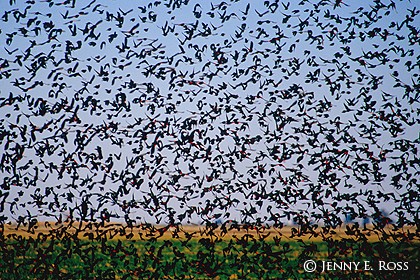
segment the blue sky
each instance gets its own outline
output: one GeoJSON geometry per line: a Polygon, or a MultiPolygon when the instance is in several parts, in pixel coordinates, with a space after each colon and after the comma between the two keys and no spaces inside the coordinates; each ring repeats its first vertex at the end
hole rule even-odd
{"type": "Polygon", "coordinates": [[[288,216],[304,215],[314,222],[326,222],[325,213],[335,213],[341,217],[352,207],[361,216],[376,213],[369,200],[391,213],[398,204],[409,221],[420,203],[404,204],[404,198],[416,185],[418,174],[418,89],[405,95],[406,90],[418,85],[418,41],[413,32],[419,25],[418,15],[407,25],[402,24],[417,6],[409,1],[397,1],[394,9],[379,9],[377,14],[368,13],[377,4],[369,1],[346,2],[335,8],[331,1],[321,1],[319,6],[308,1],[283,3],[273,1],[207,2],[192,1],[179,7],[173,2],[76,1],[76,6],[50,1],[27,4],[21,1],[17,4],[1,6],[2,22],[0,40],[7,43],[0,50],[2,61],[1,96],[7,100],[11,96],[25,96],[22,102],[17,101],[10,107],[3,98],[0,110],[4,136],[0,143],[4,166],[0,171],[5,204],[3,214],[8,219],[33,216],[40,220],[57,218],[71,214],[80,218],[80,206],[87,202],[93,218],[99,218],[105,207],[118,220],[125,218],[169,224],[172,215],[182,223],[216,219],[259,220],[270,223],[269,216],[278,214],[285,223],[288,216]],[[323,181],[319,174],[326,166],[332,166],[330,181],[323,181]],[[180,145],[185,151],[178,156],[174,149],[192,133],[194,141],[180,145]],[[13,164],[12,153],[24,146],[23,157],[13,164]],[[280,148],[281,161],[269,153],[280,148]],[[397,188],[391,182],[400,175],[401,187],[397,188]],[[391,116],[400,132],[383,116],[391,116]],[[36,197],[43,199],[39,206],[32,204],[36,197]],[[254,208],[258,210],[248,218],[244,215],[254,208]],[[158,193],[160,198],[156,203],[149,199],[158,193]],[[385,176],[374,178],[375,169],[385,176]],[[395,168],[408,163],[406,170],[395,168]],[[14,177],[14,164],[20,175],[14,177]],[[354,195],[357,202],[345,199],[354,195]],[[137,206],[125,207],[130,201],[137,206]],[[395,199],[384,195],[394,193],[395,199]]]}

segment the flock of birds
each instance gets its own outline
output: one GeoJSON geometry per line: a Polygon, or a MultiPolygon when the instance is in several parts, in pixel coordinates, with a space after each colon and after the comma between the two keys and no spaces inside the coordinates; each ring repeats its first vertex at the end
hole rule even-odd
{"type": "MultiPolygon", "coordinates": [[[[319,223],[327,232],[341,225],[346,214],[352,220],[371,218],[378,233],[391,221],[380,212],[386,204],[392,208],[393,226],[400,228],[419,223],[419,29],[419,11],[414,3],[379,0],[357,4],[350,1],[234,1],[202,2],[185,0],[153,1],[144,6],[119,6],[108,1],[28,1],[24,4],[11,0],[1,8],[0,92],[0,223],[12,222],[32,233],[39,220],[55,221],[65,229],[73,227],[82,232],[94,222],[104,227],[111,221],[124,222],[124,228],[140,227],[160,234],[172,227],[191,222],[211,226],[220,221],[224,227],[247,226],[280,228],[290,221],[298,226],[297,236],[313,233],[319,223]]],[[[418,237],[394,234],[397,239],[418,237]]]]}

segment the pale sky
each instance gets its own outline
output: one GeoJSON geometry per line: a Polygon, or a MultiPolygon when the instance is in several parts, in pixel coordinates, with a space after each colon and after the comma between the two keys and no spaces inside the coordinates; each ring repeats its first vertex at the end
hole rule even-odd
{"type": "Polygon", "coordinates": [[[308,1],[264,5],[275,1],[205,2],[193,1],[179,7],[135,1],[77,1],[74,9],[68,5],[49,6],[45,1],[28,6],[23,2],[10,6],[4,3],[0,8],[2,19],[0,36],[1,48],[0,110],[1,122],[0,155],[4,160],[0,175],[4,219],[13,221],[20,217],[53,220],[71,213],[79,219],[81,205],[88,201],[88,211],[96,220],[105,208],[119,221],[126,215],[136,222],[169,223],[171,214],[180,223],[233,219],[244,222],[262,221],[270,224],[269,216],[273,213],[286,223],[288,216],[307,215],[311,222],[325,222],[325,213],[335,213],[343,219],[347,207],[355,210],[361,220],[361,208],[370,216],[376,211],[369,201],[391,213],[399,205],[407,220],[413,221],[420,202],[404,204],[403,197],[417,186],[419,123],[418,89],[405,95],[406,90],[418,83],[419,40],[411,32],[419,26],[418,14],[410,24],[412,29],[402,24],[417,6],[409,1],[397,1],[395,9],[380,9],[377,15],[365,13],[376,5],[368,1],[348,1],[336,9],[330,4],[315,6],[308,1]],[[332,165],[330,181],[319,180],[324,165],[332,165]],[[176,141],[183,141],[184,155],[177,157],[175,152],[176,141]],[[378,21],[359,28],[349,22],[371,22],[369,16],[378,21]],[[25,100],[8,105],[9,96],[22,96],[25,100]],[[12,158],[24,146],[23,156],[14,164],[12,158]],[[381,114],[390,115],[400,132],[381,114]],[[391,185],[400,174],[401,188],[391,185]],[[376,168],[385,177],[377,179],[373,174],[376,168]],[[244,215],[254,209],[258,210],[246,219],[244,215]],[[194,131],[193,143],[185,140],[194,131]],[[276,148],[281,161],[271,154],[276,148]],[[345,200],[353,195],[357,203],[345,200]],[[126,207],[130,201],[139,207],[126,207]],[[308,80],[312,76],[318,76],[313,82],[308,80]],[[386,160],[374,161],[384,155],[386,160]],[[40,205],[31,204],[39,198],[40,205]],[[152,195],[159,195],[155,203],[152,195]]]}

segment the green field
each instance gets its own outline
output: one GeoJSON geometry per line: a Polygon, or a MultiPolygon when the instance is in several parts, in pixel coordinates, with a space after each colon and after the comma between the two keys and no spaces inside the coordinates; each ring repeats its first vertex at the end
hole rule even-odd
{"type": "Polygon", "coordinates": [[[419,243],[358,242],[347,240],[311,241],[292,241],[279,238],[264,239],[258,238],[251,234],[246,234],[239,237],[233,236],[224,239],[205,236],[192,238],[188,240],[172,238],[141,240],[94,240],[65,238],[61,239],[23,237],[18,235],[10,236],[2,234],[1,239],[0,271],[1,279],[416,279],[418,274],[419,243]],[[321,271],[321,260],[338,261],[370,261],[374,271],[355,270],[339,271],[321,271]],[[380,260],[408,262],[408,270],[379,271],[377,265],[380,260]],[[310,273],[303,270],[303,263],[309,259],[318,261],[318,269],[310,273]]]}

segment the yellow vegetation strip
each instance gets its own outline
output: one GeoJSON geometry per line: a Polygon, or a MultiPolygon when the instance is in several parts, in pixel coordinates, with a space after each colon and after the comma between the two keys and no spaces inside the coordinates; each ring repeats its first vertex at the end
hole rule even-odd
{"type": "Polygon", "coordinates": [[[0,229],[0,234],[2,233],[7,237],[19,236],[28,238],[30,237],[35,238],[44,236],[47,238],[53,236],[57,238],[66,237],[70,237],[82,239],[99,239],[106,236],[107,239],[123,240],[127,239],[142,240],[147,240],[155,238],[163,240],[170,239],[195,239],[203,237],[218,239],[260,239],[271,240],[275,239],[283,241],[310,241],[317,242],[328,239],[340,240],[343,239],[351,239],[357,241],[361,241],[366,240],[370,242],[374,242],[386,240],[391,242],[412,241],[419,242],[419,229],[416,227],[405,227],[401,229],[395,229],[390,225],[382,229],[375,229],[372,225],[365,228],[359,228],[349,225],[335,229],[319,227],[311,231],[307,230],[305,231],[296,226],[286,226],[282,228],[249,228],[242,226],[238,228],[227,226],[225,229],[219,226],[212,229],[197,225],[181,225],[177,227],[161,226],[148,226],[140,225],[130,228],[118,223],[102,225],[94,223],[87,223],[82,225],[78,223],[63,223],[59,224],[46,222],[44,223],[39,223],[28,231],[28,228],[24,226],[16,227],[16,225],[5,225],[3,230],[0,229]]]}

